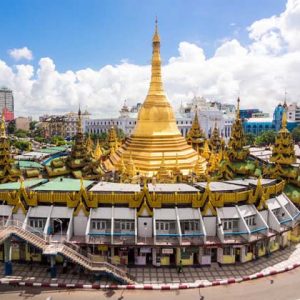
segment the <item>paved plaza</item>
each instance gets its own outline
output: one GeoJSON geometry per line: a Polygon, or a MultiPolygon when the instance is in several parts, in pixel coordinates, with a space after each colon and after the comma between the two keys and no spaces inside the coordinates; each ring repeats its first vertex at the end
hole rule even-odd
{"type": "MultiPolygon", "coordinates": [[[[237,265],[225,265],[221,266],[217,264],[212,264],[211,266],[199,267],[184,267],[182,273],[178,273],[176,268],[171,268],[140,267],[128,268],[128,272],[133,276],[138,283],[151,284],[186,283],[200,282],[220,280],[230,278],[242,278],[240,277],[251,275],[269,270],[277,270],[300,262],[300,244],[292,245],[285,249],[275,252],[268,257],[263,257],[249,263],[237,265]]],[[[57,267],[58,279],[50,279],[49,267],[44,265],[35,264],[31,267],[27,264],[13,263],[13,276],[3,276],[0,282],[4,282],[13,280],[28,281],[46,283],[50,281],[54,283],[75,284],[108,284],[113,283],[103,276],[99,278],[89,273],[84,273],[77,267],[74,269],[69,268],[65,274],[63,274],[61,265],[57,267]]],[[[2,263],[0,267],[1,274],[4,274],[4,264],[2,263]]]]}

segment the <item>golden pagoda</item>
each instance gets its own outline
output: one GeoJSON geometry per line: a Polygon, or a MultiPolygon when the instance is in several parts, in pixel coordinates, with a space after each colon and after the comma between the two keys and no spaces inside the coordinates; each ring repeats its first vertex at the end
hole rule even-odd
{"type": "MultiPolygon", "coordinates": [[[[137,122],[133,133],[127,140],[123,146],[117,149],[115,153],[104,162],[106,169],[110,170],[117,169],[122,156],[126,165],[130,158],[130,153],[135,164],[142,176],[150,177],[156,174],[160,168],[163,155],[165,168],[169,171],[173,170],[176,165],[176,154],[178,157],[178,166],[183,174],[188,174],[190,169],[194,166],[197,160],[197,152],[185,141],[177,127],[173,110],[164,92],[161,74],[160,40],[156,21],[156,27],[152,42],[153,47],[151,80],[149,90],[146,98],[139,112],[137,122]]],[[[203,159],[203,166],[205,170],[206,161],[203,159]]]]}
{"type": "Polygon", "coordinates": [[[8,138],[6,134],[6,131],[4,115],[2,115],[1,123],[0,128],[0,181],[1,183],[18,181],[19,178],[21,174],[21,172],[13,166],[14,164],[14,160],[11,156],[10,151],[10,143],[8,138]]]}
{"type": "Polygon", "coordinates": [[[287,126],[287,119],[286,112],[284,109],[282,117],[282,126],[278,133],[276,137],[275,143],[272,149],[272,155],[270,159],[271,162],[278,163],[278,164],[287,165],[291,164],[296,163],[296,159],[293,139],[291,134],[288,130],[286,126],[287,126]]]}
{"type": "Polygon", "coordinates": [[[114,154],[116,150],[120,145],[115,128],[113,126],[109,129],[108,138],[108,145],[110,153],[110,154],[114,154]]]}
{"type": "Polygon", "coordinates": [[[217,153],[218,152],[222,149],[224,149],[224,140],[220,137],[219,130],[217,127],[217,126],[216,122],[211,136],[209,142],[210,147],[212,151],[213,152],[217,153]]]}
{"type": "Polygon", "coordinates": [[[93,159],[92,154],[87,148],[87,143],[84,139],[84,136],[82,128],[81,110],[79,109],[78,113],[77,128],[77,132],[75,138],[74,144],[69,155],[66,160],[61,159],[55,160],[51,162],[50,166],[46,166],[46,171],[50,177],[65,175],[69,174],[76,178],[93,179],[100,179],[103,173],[99,160],[93,159]]]}
{"type": "Polygon", "coordinates": [[[189,145],[190,145],[196,150],[198,149],[200,152],[201,153],[204,146],[205,140],[205,135],[201,128],[200,127],[198,119],[197,111],[196,111],[192,125],[189,131],[188,131],[186,139],[189,145]]]}
{"type": "Polygon", "coordinates": [[[90,153],[88,154],[93,153],[94,145],[93,141],[90,136],[89,134],[86,140],[86,146],[87,152],[90,153]]]}
{"type": "Polygon", "coordinates": [[[228,145],[227,153],[230,160],[231,161],[244,161],[247,157],[249,154],[249,149],[245,148],[245,138],[242,123],[242,121],[240,117],[240,110],[239,108],[240,100],[238,97],[237,104],[236,118],[232,127],[231,136],[228,145]]]}
{"type": "Polygon", "coordinates": [[[202,155],[206,160],[209,160],[211,153],[210,148],[209,150],[209,145],[207,140],[205,140],[204,145],[202,152],[201,156],[202,155]]]}
{"type": "Polygon", "coordinates": [[[92,153],[93,158],[97,160],[99,160],[101,157],[103,153],[101,149],[101,147],[98,139],[96,145],[96,146],[93,152],[92,153]]]}

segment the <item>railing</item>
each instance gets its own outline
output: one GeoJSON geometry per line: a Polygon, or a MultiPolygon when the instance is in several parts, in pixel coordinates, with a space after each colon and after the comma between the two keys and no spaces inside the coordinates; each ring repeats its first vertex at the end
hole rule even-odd
{"type": "Polygon", "coordinates": [[[64,241],[64,244],[69,248],[70,248],[74,255],[78,255],[79,256],[83,259],[94,269],[100,269],[105,268],[109,270],[114,273],[115,273],[123,278],[128,278],[132,280],[134,279],[124,270],[120,269],[120,268],[113,265],[108,262],[103,262],[95,261],[94,258],[95,256],[92,254],[86,252],[88,251],[83,250],[78,246],[73,244],[66,241],[64,241]]]}
{"type": "MultiPolygon", "coordinates": [[[[62,243],[51,243],[49,244],[47,235],[40,231],[25,224],[25,223],[18,220],[10,220],[7,222],[1,222],[0,227],[1,230],[5,230],[10,228],[18,229],[16,230],[20,235],[20,237],[28,235],[37,242],[42,242],[46,250],[47,245],[55,248],[54,250],[62,254],[80,264],[89,269],[93,271],[101,271],[101,270],[110,272],[118,276],[126,281],[130,280],[134,281],[134,279],[125,271],[107,262],[98,262],[93,260],[93,256],[80,248],[80,247],[69,242],[65,241],[62,243]]],[[[32,240],[33,244],[35,242],[32,240]]]]}
{"type": "Polygon", "coordinates": [[[11,219],[10,221],[9,219],[3,227],[15,227],[21,229],[22,229],[26,232],[32,233],[34,235],[44,240],[45,241],[47,241],[48,237],[42,231],[30,226],[31,225],[25,224],[25,223],[18,220],[15,220],[11,219]]]}

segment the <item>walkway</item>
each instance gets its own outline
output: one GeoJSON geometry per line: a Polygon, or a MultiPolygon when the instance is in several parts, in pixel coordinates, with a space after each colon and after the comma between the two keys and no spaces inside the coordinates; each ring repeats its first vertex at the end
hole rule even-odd
{"type": "MultiPolygon", "coordinates": [[[[178,274],[176,268],[137,267],[128,269],[129,273],[134,276],[138,283],[151,284],[159,284],[205,282],[233,278],[239,278],[270,270],[277,270],[300,262],[300,244],[297,244],[283,250],[280,250],[274,253],[268,258],[264,257],[252,262],[240,265],[231,265],[221,266],[214,264],[210,267],[184,267],[182,273],[178,274]]],[[[51,280],[46,266],[34,264],[31,271],[29,264],[23,264],[13,263],[13,276],[8,276],[0,278],[1,283],[13,280],[45,283],[80,284],[108,284],[112,283],[105,278],[98,279],[92,276],[91,273],[85,273],[80,272],[69,269],[66,274],[62,274],[62,268],[58,265],[58,279],[51,280]]],[[[4,263],[0,264],[0,274],[4,274],[4,263]]]]}

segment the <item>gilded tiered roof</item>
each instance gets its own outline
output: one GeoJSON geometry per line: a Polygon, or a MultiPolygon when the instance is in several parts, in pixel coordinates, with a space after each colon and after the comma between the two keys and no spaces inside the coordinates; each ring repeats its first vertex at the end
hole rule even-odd
{"type": "Polygon", "coordinates": [[[276,137],[275,143],[272,149],[272,155],[270,159],[270,161],[276,163],[284,165],[287,165],[292,164],[296,162],[296,158],[295,154],[294,145],[293,139],[291,134],[288,130],[286,126],[287,124],[287,118],[285,110],[283,113],[282,120],[282,126],[278,133],[276,137]]]}
{"type": "Polygon", "coordinates": [[[187,134],[186,139],[189,145],[193,145],[191,146],[196,150],[198,149],[200,152],[201,153],[204,146],[205,139],[205,135],[201,128],[199,124],[197,111],[196,111],[192,125],[187,134]]]}
{"type": "Polygon", "coordinates": [[[1,183],[17,181],[21,174],[21,172],[15,168],[14,167],[14,160],[11,156],[10,151],[10,143],[8,137],[7,139],[6,131],[4,115],[2,115],[0,127],[0,181],[1,183]]]}
{"type": "Polygon", "coordinates": [[[219,152],[221,148],[222,150],[224,147],[224,141],[220,136],[219,131],[216,122],[211,136],[209,141],[210,147],[213,152],[219,152]]]}
{"type": "Polygon", "coordinates": [[[240,110],[239,106],[240,104],[240,100],[238,97],[237,104],[236,118],[234,123],[233,123],[230,140],[229,140],[227,152],[229,157],[230,161],[244,161],[247,157],[249,153],[249,150],[244,148],[245,144],[245,138],[243,128],[242,121],[240,117],[240,110]]]}
{"type": "Polygon", "coordinates": [[[81,110],[79,108],[78,114],[77,127],[77,131],[73,145],[70,153],[66,160],[61,159],[52,161],[50,167],[48,165],[46,168],[49,176],[52,177],[71,174],[74,178],[99,179],[103,173],[100,163],[98,159],[93,159],[93,154],[91,147],[91,143],[85,140],[82,128],[81,110]]]}

